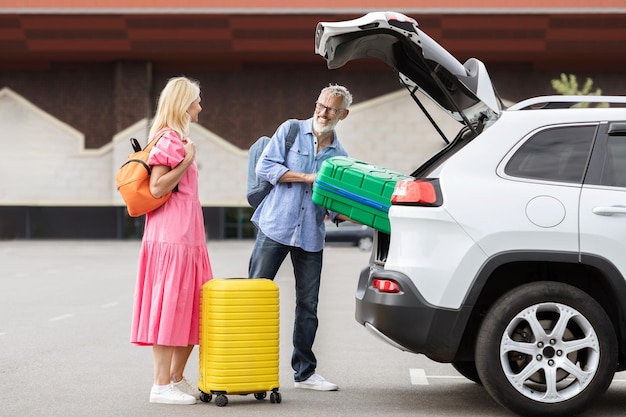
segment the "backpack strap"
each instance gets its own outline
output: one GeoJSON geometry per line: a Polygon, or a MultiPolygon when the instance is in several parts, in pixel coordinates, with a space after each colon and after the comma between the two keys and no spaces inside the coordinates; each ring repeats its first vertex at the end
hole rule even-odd
{"type": "Polygon", "coordinates": [[[173,129],[165,128],[163,128],[156,133],[154,137],[146,146],[143,150],[149,152],[156,143],[169,131],[173,131],[173,129]]]}
{"type": "Polygon", "coordinates": [[[291,148],[298,134],[299,128],[299,121],[296,119],[291,119],[289,120],[290,124],[289,129],[287,135],[285,139],[285,159],[287,155],[287,154],[291,148]]]}
{"type": "MultiPolygon", "coordinates": [[[[299,121],[296,119],[290,119],[289,122],[290,123],[288,132],[285,138],[285,160],[286,162],[287,155],[293,144],[298,134],[299,128],[299,121]]],[[[287,182],[287,188],[291,188],[292,184],[287,182]]]]}

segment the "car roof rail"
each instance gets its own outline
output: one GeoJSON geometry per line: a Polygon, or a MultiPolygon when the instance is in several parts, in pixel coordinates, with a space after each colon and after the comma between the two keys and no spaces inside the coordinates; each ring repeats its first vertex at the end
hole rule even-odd
{"type": "Polygon", "coordinates": [[[570,108],[578,104],[589,103],[607,103],[610,105],[618,105],[615,107],[622,107],[626,106],[626,96],[594,96],[572,95],[552,95],[548,96],[540,96],[524,100],[507,108],[507,110],[520,110],[543,109],[561,109],[570,108]]]}

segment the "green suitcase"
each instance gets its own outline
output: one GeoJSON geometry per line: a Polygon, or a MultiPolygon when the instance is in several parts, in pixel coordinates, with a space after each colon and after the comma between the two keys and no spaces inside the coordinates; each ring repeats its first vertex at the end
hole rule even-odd
{"type": "Polygon", "coordinates": [[[348,157],[332,157],[323,162],[313,186],[313,202],[330,210],[344,215],[362,224],[369,226],[386,233],[390,233],[390,225],[388,217],[388,212],[393,191],[397,182],[406,179],[412,179],[413,177],[376,166],[348,157]]]}

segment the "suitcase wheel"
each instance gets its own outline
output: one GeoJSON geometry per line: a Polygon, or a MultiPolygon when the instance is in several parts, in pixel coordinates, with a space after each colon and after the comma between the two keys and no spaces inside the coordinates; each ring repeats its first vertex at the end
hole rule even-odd
{"type": "Polygon", "coordinates": [[[202,391],[200,391],[200,397],[199,397],[202,402],[206,402],[206,403],[210,402],[212,398],[212,394],[206,393],[202,391]]]}
{"type": "Polygon", "coordinates": [[[257,400],[264,400],[266,397],[266,392],[261,392],[259,393],[255,393],[254,396],[257,400]]]}
{"type": "Polygon", "coordinates": [[[273,391],[270,396],[270,402],[273,403],[277,403],[277,404],[281,403],[281,394],[277,391],[273,391]]]}
{"type": "Polygon", "coordinates": [[[228,399],[226,395],[221,394],[217,394],[215,400],[215,402],[216,406],[221,407],[223,407],[227,405],[228,403],[228,399]]]}

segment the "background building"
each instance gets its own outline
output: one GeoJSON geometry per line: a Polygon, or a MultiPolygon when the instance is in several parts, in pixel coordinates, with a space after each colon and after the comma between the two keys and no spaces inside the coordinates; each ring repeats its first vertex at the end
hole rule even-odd
{"type": "MultiPolygon", "coordinates": [[[[522,7],[512,1],[475,1],[469,9],[464,1],[351,1],[329,2],[299,1],[297,7],[282,1],[114,0],[0,0],[0,227],[0,238],[123,238],[140,236],[143,219],[128,218],[114,184],[114,173],[130,152],[129,137],[145,138],[158,94],[170,76],[185,75],[198,79],[202,85],[204,109],[192,133],[198,148],[201,196],[210,239],[252,237],[245,195],[247,149],[259,135],[271,134],[285,118],[310,118],[319,89],[332,82],[348,86],[356,100],[349,117],[339,125],[340,139],[354,158],[408,173],[443,143],[387,66],[376,60],[355,61],[338,70],[328,70],[323,59],[314,53],[314,33],[317,22],[351,19],[376,10],[400,11],[416,19],[422,29],[462,62],[473,56],[484,62],[498,91],[505,100],[517,101],[531,96],[554,93],[549,82],[563,73],[576,74],[581,82],[588,76],[608,95],[626,95],[624,40],[626,36],[626,0],[578,0],[575,8],[560,0],[528,1],[522,7]]],[[[459,128],[450,121],[446,130],[452,134],[459,128]]]]}

